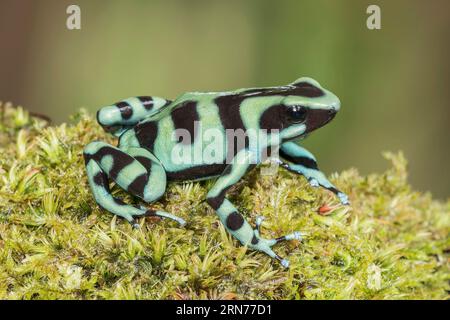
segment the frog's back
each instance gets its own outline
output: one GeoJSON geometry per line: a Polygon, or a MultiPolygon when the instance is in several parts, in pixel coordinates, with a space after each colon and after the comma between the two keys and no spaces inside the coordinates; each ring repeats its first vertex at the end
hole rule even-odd
{"type": "Polygon", "coordinates": [[[221,174],[225,168],[225,161],[228,150],[225,129],[235,129],[244,127],[240,122],[235,120],[240,118],[239,109],[231,106],[222,98],[230,95],[226,93],[204,92],[206,93],[190,92],[179,97],[158,114],[143,120],[121,137],[119,144],[146,148],[158,158],[165,169],[169,180],[194,180],[210,178],[221,174]],[[222,157],[220,154],[206,164],[201,151],[199,156],[198,150],[204,150],[212,143],[204,138],[204,133],[213,130],[215,148],[222,148],[222,157]],[[180,153],[184,155],[183,159],[177,157],[180,153]]]}
{"type": "MultiPolygon", "coordinates": [[[[224,92],[189,92],[182,95],[172,102],[160,112],[140,122],[121,139],[129,144],[148,149],[160,160],[166,171],[169,179],[174,180],[189,180],[216,176],[223,172],[227,159],[232,158],[240,149],[248,147],[249,140],[245,136],[239,143],[235,137],[227,137],[227,129],[235,133],[259,128],[259,120],[265,107],[258,109],[257,104],[242,103],[248,98],[274,99],[272,93],[275,88],[250,88],[224,92]],[[221,148],[221,152],[210,161],[205,161],[202,151],[212,147],[210,139],[205,139],[206,131],[214,135],[214,150],[221,148]]],[[[276,99],[268,104],[276,103],[276,99]]]]}

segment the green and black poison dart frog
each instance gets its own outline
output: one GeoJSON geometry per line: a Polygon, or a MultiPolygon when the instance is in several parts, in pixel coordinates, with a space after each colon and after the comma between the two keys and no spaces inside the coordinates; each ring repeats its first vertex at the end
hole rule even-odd
{"type": "Polygon", "coordinates": [[[98,110],[97,121],[105,130],[119,137],[118,147],[97,141],[90,143],[83,149],[89,183],[96,201],[102,208],[123,218],[138,227],[134,218],[145,216],[157,216],[175,220],[181,225],[185,224],[184,220],[170,213],[127,204],[113,196],[109,188],[109,179],[113,180],[123,189],[149,203],[157,200],[165,193],[167,181],[189,181],[218,178],[207,194],[206,202],[215,210],[226,229],[243,244],[279,260],[284,267],[289,267],[289,262],[276,254],[270,247],[283,240],[301,239],[302,234],[297,232],[274,239],[263,239],[260,234],[261,216],[256,219],[256,228],[252,227],[226,197],[227,190],[240,180],[251,168],[265,160],[268,151],[277,150],[277,162],[285,168],[307,178],[312,186],[321,186],[335,193],[343,204],[348,204],[348,197],[334,186],[318,168],[315,157],[297,143],[312,131],[323,126],[333,119],[340,108],[340,101],[335,95],[310,78],[303,77],[288,85],[273,87],[242,89],[226,92],[192,92],[183,94],[173,101],[153,96],[133,97],[98,110]],[[218,143],[225,149],[223,156],[214,162],[181,162],[173,158],[173,149],[180,146],[189,152],[199,145],[205,144],[195,131],[195,123],[200,123],[203,130],[214,128],[223,134],[218,143]],[[245,135],[245,143],[238,147],[234,145],[235,137],[224,133],[240,129],[246,132],[265,131],[266,143],[261,143],[254,134],[245,135]],[[193,137],[190,141],[180,141],[173,133],[180,129],[190,132],[193,137]]]}

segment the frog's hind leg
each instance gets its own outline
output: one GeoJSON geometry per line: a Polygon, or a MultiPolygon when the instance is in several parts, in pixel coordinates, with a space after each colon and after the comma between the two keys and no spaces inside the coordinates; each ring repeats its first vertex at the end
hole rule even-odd
{"type": "Polygon", "coordinates": [[[105,131],[113,134],[119,137],[125,130],[129,129],[140,121],[157,113],[163,108],[169,105],[172,101],[153,96],[141,96],[139,97],[132,97],[119,102],[113,105],[101,108],[97,113],[97,122],[102,126],[105,131]]]}
{"type": "Polygon", "coordinates": [[[113,197],[109,188],[109,178],[115,181],[118,185],[132,194],[137,196],[148,202],[154,202],[164,194],[166,186],[166,174],[158,159],[145,149],[133,147],[123,150],[112,146],[103,142],[92,142],[85,147],[84,154],[89,183],[95,199],[98,204],[106,210],[124,218],[135,226],[135,217],[144,216],[158,216],[174,220],[184,226],[185,220],[166,212],[155,210],[149,210],[140,206],[134,206],[126,204],[120,199],[113,197]]]}

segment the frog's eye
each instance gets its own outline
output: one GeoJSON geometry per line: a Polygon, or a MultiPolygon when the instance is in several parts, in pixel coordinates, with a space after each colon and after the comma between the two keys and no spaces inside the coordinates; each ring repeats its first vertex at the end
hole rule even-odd
{"type": "Polygon", "coordinates": [[[307,108],[303,106],[299,105],[295,105],[290,107],[289,107],[287,111],[288,118],[290,121],[291,122],[296,123],[300,123],[305,121],[307,113],[307,108]]]}

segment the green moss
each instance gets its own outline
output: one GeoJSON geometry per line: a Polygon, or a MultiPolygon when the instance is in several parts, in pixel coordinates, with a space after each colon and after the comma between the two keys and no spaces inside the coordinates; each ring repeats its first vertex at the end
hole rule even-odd
{"type": "MultiPolygon", "coordinates": [[[[406,161],[401,153],[384,155],[393,165],[385,173],[361,176],[354,168],[332,176],[332,180],[351,197],[352,207],[341,207],[334,196],[326,191],[309,187],[305,180],[282,169],[274,176],[261,176],[259,170],[254,170],[230,192],[230,196],[252,223],[259,214],[266,216],[262,235],[268,238],[278,236],[300,229],[308,235],[304,241],[281,244],[274,248],[282,256],[289,256],[291,268],[285,269],[264,254],[248,251],[227,234],[211,208],[204,201],[209,182],[170,185],[163,199],[151,205],[179,215],[189,221],[185,229],[170,221],[147,218],[140,219],[141,229],[133,230],[129,224],[98,208],[89,192],[82,156],[82,147],[92,140],[114,141],[95,123],[93,118],[82,111],[73,119],[73,125],[47,126],[45,121],[31,117],[22,109],[4,105],[1,111],[0,140],[0,299],[113,299],[196,299],[200,298],[223,299],[243,298],[257,299],[448,299],[449,263],[450,200],[445,203],[433,200],[431,195],[413,191],[407,182],[406,161]],[[319,208],[326,205],[332,210],[320,213],[319,208]]],[[[138,203],[137,199],[114,186],[113,193],[131,203],[138,203]]]]}

